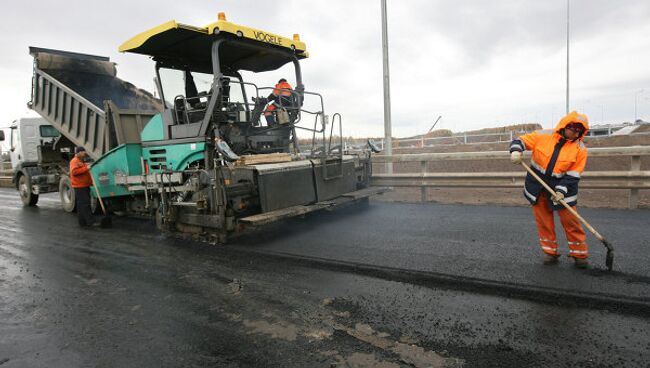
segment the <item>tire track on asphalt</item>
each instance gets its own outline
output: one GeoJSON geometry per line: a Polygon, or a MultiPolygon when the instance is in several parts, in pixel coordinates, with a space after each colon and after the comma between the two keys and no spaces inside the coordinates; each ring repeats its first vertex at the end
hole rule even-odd
{"type": "MultiPolygon", "coordinates": [[[[586,293],[575,290],[535,286],[535,285],[513,283],[425,271],[391,267],[317,257],[297,255],[289,253],[261,251],[246,249],[239,247],[226,246],[225,248],[233,252],[269,257],[281,261],[287,261],[298,266],[308,266],[320,269],[350,273],[382,279],[388,281],[401,282],[431,288],[439,288],[506,297],[560,306],[605,310],[617,313],[636,315],[650,316],[650,298],[641,298],[605,293],[586,293]]],[[[613,275],[625,275],[615,271],[606,273],[613,275]]],[[[596,272],[607,272],[592,270],[596,272]]]]}

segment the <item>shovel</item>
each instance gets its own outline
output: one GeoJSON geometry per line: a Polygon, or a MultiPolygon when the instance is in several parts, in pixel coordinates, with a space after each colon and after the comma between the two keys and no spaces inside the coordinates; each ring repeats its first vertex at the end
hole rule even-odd
{"type": "Polygon", "coordinates": [[[92,181],[93,187],[100,205],[102,209],[104,216],[100,221],[100,227],[103,228],[108,228],[112,227],[112,220],[110,216],[108,214],[106,210],[105,206],[101,197],[92,173],[90,173],[90,174],[92,181]]]}
{"type": "MultiPolygon", "coordinates": [[[[560,203],[583,224],[599,241],[603,243],[607,250],[606,261],[607,270],[612,271],[613,267],[614,253],[614,249],[612,245],[599,233],[582,217],[570,206],[563,200],[557,201],[560,203]]],[[[522,166],[550,193],[554,196],[556,192],[548,185],[525,163],[521,162],[522,166]]]]}

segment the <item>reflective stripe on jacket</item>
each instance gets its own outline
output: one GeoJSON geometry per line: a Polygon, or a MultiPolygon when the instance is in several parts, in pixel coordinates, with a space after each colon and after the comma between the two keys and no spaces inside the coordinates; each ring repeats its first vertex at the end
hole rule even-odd
{"type": "MultiPolygon", "coordinates": [[[[577,205],[578,183],[586,165],[588,153],[582,140],[589,128],[586,116],[573,112],[561,120],[554,130],[539,130],[519,137],[513,140],[510,146],[510,152],[532,150],[531,167],[546,183],[556,191],[561,192],[565,195],[565,202],[571,206],[577,205]],[[562,137],[562,132],[570,123],[581,123],[584,128],[582,135],[574,141],[569,141],[562,137]]],[[[525,179],[524,196],[532,204],[536,204],[541,193],[547,192],[529,173],[525,179]]],[[[553,204],[555,209],[564,208],[559,204],[553,204]]]]}
{"type": "Polygon", "coordinates": [[[88,166],[76,156],[70,161],[70,176],[71,186],[74,188],[81,188],[88,187],[92,186],[92,180],[88,166]]]}

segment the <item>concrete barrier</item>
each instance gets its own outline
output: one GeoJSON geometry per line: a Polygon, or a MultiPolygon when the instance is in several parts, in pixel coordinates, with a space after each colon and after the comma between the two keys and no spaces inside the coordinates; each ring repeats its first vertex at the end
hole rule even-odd
{"type": "MultiPolygon", "coordinates": [[[[428,164],[432,162],[467,161],[505,161],[509,159],[509,151],[489,151],[487,152],[451,152],[437,153],[395,154],[391,156],[378,155],[373,157],[372,164],[391,163],[412,163],[418,166],[420,170],[415,171],[388,173],[374,172],[371,179],[371,185],[401,187],[419,188],[421,201],[426,202],[428,197],[427,188],[523,188],[525,174],[522,170],[514,171],[480,172],[466,170],[462,172],[430,172],[428,164]]],[[[580,187],[586,189],[622,189],[629,190],[628,201],[628,208],[633,209],[638,208],[639,200],[639,189],[650,189],[650,171],[641,171],[641,156],[650,156],[650,146],[632,146],[630,147],[606,147],[589,149],[589,157],[622,158],[629,161],[629,169],[593,171],[585,171],[580,187]]],[[[530,152],[524,152],[525,157],[530,158],[530,152]]]]}

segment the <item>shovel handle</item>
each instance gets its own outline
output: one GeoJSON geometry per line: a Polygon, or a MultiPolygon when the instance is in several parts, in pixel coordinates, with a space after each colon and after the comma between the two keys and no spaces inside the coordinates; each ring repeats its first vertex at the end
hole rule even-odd
{"type": "MultiPolygon", "coordinates": [[[[572,214],[600,241],[604,241],[603,236],[598,233],[591,225],[570,206],[563,200],[557,201],[560,203],[572,214]]],[[[555,195],[555,191],[546,183],[525,163],[521,161],[521,165],[553,196],[555,195]]]]}
{"type": "Polygon", "coordinates": [[[104,214],[105,215],[107,215],[107,213],[103,202],[99,192],[93,176],[91,171],[90,174],[94,190],[101,207],[104,214]]]}

